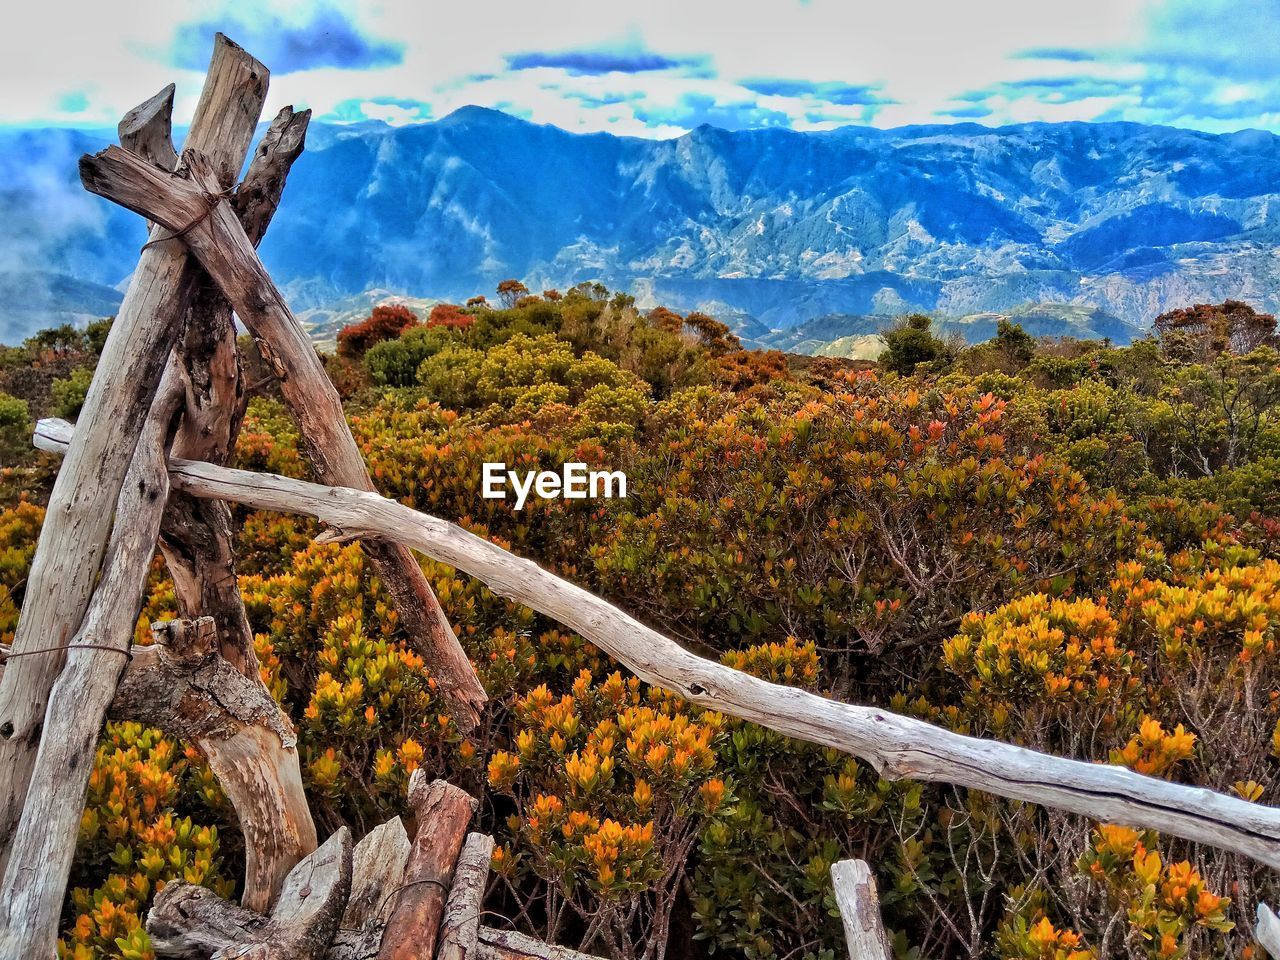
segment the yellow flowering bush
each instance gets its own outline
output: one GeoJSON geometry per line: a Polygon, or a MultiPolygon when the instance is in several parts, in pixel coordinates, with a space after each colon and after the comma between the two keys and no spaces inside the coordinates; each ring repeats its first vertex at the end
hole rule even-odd
{"type": "Polygon", "coordinates": [[[222,819],[227,806],[207,769],[194,751],[185,751],[158,731],[133,723],[109,724],[98,748],[79,834],[78,854],[70,898],[77,918],[59,945],[59,957],[81,960],[116,955],[127,960],[150,960],[153,956],[140,920],[143,909],[157,890],[172,879],[207,885],[228,897],[235,886],[223,871],[219,830],[213,825],[201,826],[182,810],[205,811],[201,819],[222,819]]]}
{"type": "Polygon", "coordinates": [[[704,823],[717,815],[729,798],[728,784],[716,776],[715,745],[724,724],[718,714],[700,711],[665,693],[643,690],[638,680],[615,671],[598,682],[590,670],[580,671],[567,694],[557,695],[542,684],[515,702],[515,737],[511,749],[495,752],[488,764],[489,785],[515,804],[509,825],[520,841],[519,860],[503,874],[515,898],[528,898],[519,882],[522,871],[546,881],[536,895],[547,918],[547,937],[552,940],[571,916],[588,931],[584,946],[599,940],[615,957],[651,957],[665,949],[674,898],[684,867],[704,823]]]}

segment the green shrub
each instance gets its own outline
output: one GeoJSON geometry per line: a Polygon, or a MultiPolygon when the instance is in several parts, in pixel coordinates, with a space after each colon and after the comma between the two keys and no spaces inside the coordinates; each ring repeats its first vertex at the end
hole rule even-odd
{"type": "Polygon", "coordinates": [[[416,384],[418,368],[424,360],[438,352],[451,341],[447,332],[440,329],[420,327],[412,327],[397,339],[387,340],[374,344],[365,355],[364,361],[372,382],[381,386],[408,387],[416,384]]]}
{"type": "Polygon", "coordinates": [[[70,376],[64,379],[55,379],[51,386],[53,401],[53,411],[56,416],[66,419],[74,419],[78,416],[86,398],[93,376],[93,371],[79,366],[71,372],[70,376]]]}
{"type": "Polygon", "coordinates": [[[31,418],[27,401],[0,392],[0,465],[11,465],[21,458],[30,448],[31,418]]]}

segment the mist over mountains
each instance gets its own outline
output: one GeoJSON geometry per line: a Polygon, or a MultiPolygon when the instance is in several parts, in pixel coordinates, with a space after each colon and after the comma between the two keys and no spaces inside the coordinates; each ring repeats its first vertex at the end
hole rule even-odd
{"type": "MultiPolygon", "coordinates": [[[[439,121],[405,126],[314,124],[261,254],[297,309],[314,309],[376,289],[419,297],[460,300],[516,276],[535,290],[593,279],[637,294],[641,304],[710,311],[756,339],[837,314],[854,319],[845,335],[870,333],[869,320],[918,309],[952,317],[1011,312],[1035,303],[1073,304],[1119,337],[1170,307],[1234,296],[1271,311],[1280,307],[1280,138],[1257,130],[1225,135],[1126,123],[1029,124],[991,129],[972,124],[800,133],[778,128],[731,132],[704,126],[670,141],[574,134],[481,108],[465,108],[439,121]]],[[[0,130],[0,291],[0,341],[13,342],[41,325],[111,313],[145,236],[140,218],[82,191],[75,158],[108,143],[109,132],[59,129],[0,130]]]]}

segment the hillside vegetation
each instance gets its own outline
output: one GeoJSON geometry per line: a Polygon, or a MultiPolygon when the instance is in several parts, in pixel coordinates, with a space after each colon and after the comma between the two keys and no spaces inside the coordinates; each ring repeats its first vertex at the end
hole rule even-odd
{"type": "MultiPolygon", "coordinates": [[[[1165,314],[1152,335],[1129,346],[1036,337],[1004,319],[990,341],[971,348],[917,315],[889,329],[879,363],[742,350],[729,328],[706,315],[636,309],[632,297],[593,285],[535,295],[511,281],[491,303],[381,306],[339,331],[326,363],[381,493],[461,525],[603,596],[694,649],[743,670],[850,701],[881,704],[952,728],[1274,803],[1280,802],[1280,366],[1274,319],[1233,302],[1165,314]],[[575,461],[628,474],[626,500],[482,500],[481,465],[496,460],[525,471],[575,461]]],[[[407,776],[421,765],[483,797],[479,820],[499,841],[486,921],[620,960],[721,956],[765,960],[833,960],[845,953],[828,874],[832,861],[856,855],[873,865],[897,957],[1014,960],[1252,958],[1251,911],[1280,888],[1259,864],[1202,847],[949,787],[883,780],[859,761],[700,709],[641,683],[582,638],[430,560],[422,566],[493,700],[477,733],[464,739],[448,720],[423,661],[403,644],[394,611],[357,545],[318,544],[310,521],[242,511],[237,516],[240,581],[265,681],[296,724],[307,790],[323,834],[346,823],[359,835],[403,809],[407,776]]],[[[109,725],[92,774],[61,950],[69,958],[152,956],[140,919],[157,887],[176,876],[230,893],[243,873],[243,844],[230,808],[196,750],[134,723],[109,725]]],[[[0,638],[11,640],[56,460],[27,449],[32,418],[75,415],[108,326],[48,331],[0,354],[0,638]]],[[[237,454],[242,467],[304,477],[297,435],[263,368],[257,368],[237,454]]],[[[139,625],[175,614],[172,586],[157,561],[139,625]]]]}

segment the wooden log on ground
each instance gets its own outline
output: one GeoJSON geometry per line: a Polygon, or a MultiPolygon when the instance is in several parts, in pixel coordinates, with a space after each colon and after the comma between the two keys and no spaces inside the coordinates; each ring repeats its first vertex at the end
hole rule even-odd
{"type": "Polygon", "coordinates": [[[216,626],[210,617],[194,621],[174,621],[152,625],[157,643],[135,648],[111,706],[112,717],[141,721],[199,748],[237,812],[245,839],[246,871],[245,907],[262,912],[274,902],[281,883],[303,854],[316,848],[315,826],[305,800],[294,733],[259,677],[247,677],[219,655],[216,626]]]}
{"type": "MultiPolygon", "coordinates": [[[[108,337],[78,422],[85,428],[71,448],[54,485],[27,583],[24,606],[14,641],[14,653],[65,646],[80,627],[99,576],[119,494],[199,269],[180,244],[162,244],[145,248],[108,337]]],[[[241,167],[265,98],[268,72],[261,64],[219,34],[204,89],[187,138],[187,145],[212,158],[210,184],[229,187],[241,167]]],[[[0,873],[3,869],[27,792],[51,689],[65,661],[65,650],[11,659],[0,681],[0,873]]],[[[164,234],[163,228],[154,229],[153,237],[164,234]]]]}
{"type": "Polygon", "coordinates": [[[1255,938],[1273,960],[1280,960],[1280,920],[1266,903],[1259,903],[1257,910],[1257,918],[1254,933],[1255,938]]]}
{"type": "Polygon", "coordinates": [[[832,865],[831,870],[835,899],[842,918],[850,960],[893,960],[893,954],[883,925],[874,875],[865,860],[841,860],[832,865]]]}
{"type": "MultiPolygon", "coordinates": [[[[307,455],[321,480],[372,491],[369,473],[343,414],[341,403],[309,340],[259,260],[234,211],[215,200],[214,182],[199,155],[185,154],[188,177],[166,174],[119,147],[110,147],[96,155],[80,158],[81,180],[87,189],[182,233],[181,241],[189,246],[253,334],[264,357],[278,375],[281,391],[298,423],[307,455]]],[[[474,727],[487,696],[418,565],[407,549],[397,543],[373,540],[364,545],[384,586],[390,592],[412,645],[426,659],[456,723],[466,732],[474,727]]]]}
{"type": "Polygon", "coordinates": [[[160,415],[148,422],[121,490],[102,580],[95,590],[83,624],[68,648],[74,652],[51,690],[44,727],[23,812],[13,836],[8,866],[0,887],[0,957],[53,957],[61,912],[97,743],[104,719],[126,665],[169,487],[165,451],[169,418],[178,406],[176,394],[159,401],[160,415]]]}
{"type": "Polygon", "coordinates": [[[412,844],[399,817],[374,828],[356,847],[353,856],[353,876],[350,897],[337,935],[326,955],[326,960],[374,960],[380,950],[383,932],[397,893],[402,885],[412,844]]]}
{"type": "Polygon", "coordinates": [[[600,960],[595,957],[565,947],[547,944],[515,931],[501,930],[483,926],[479,929],[477,957],[481,960],[600,960]]]}
{"type": "Polygon", "coordinates": [[[250,960],[316,960],[324,955],[336,933],[350,889],[352,864],[350,831],[345,826],[295,866],[285,881],[279,901],[268,918],[236,906],[203,887],[173,881],[157,894],[145,925],[157,956],[192,960],[214,956],[250,960]]]}
{"type": "Polygon", "coordinates": [[[466,838],[455,868],[452,885],[445,905],[436,960],[476,960],[479,931],[484,899],[494,846],[493,837],[478,833],[470,833],[466,838]]]}
{"type": "Polygon", "coordinates": [[[390,914],[391,896],[401,886],[412,845],[401,819],[397,817],[378,826],[357,844],[353,857],[353,873],[351,895],[342,919],[342,928],[361,929],[370,923],[384,924],[390,914]]]}
{"type": "Polygon", "coordinates": [[[418,768],[412,775],[409,787],[409,799],[418,825],[401,887],[395,897],[394,906],[385,928],[378,956],[380,960],[430,960],[437,942],[445,904],[468,825],[477,807],[476,799],[441,779],[428,784],[424,770],[418,768]]]}
{"type": "MultiPolygon", "coordinates": [[[[593,594],[457,526],[365,491],[323,486],[294,479],[170,459],[170,484],[198,496],[223,499],[261,509],[312,516],[348,536],[391,538],[479,579],[497,594],[523,604],[579,632],[644,680],[707,708],[756,723],[792,737],[845,752],[870,762],[885,778],[950,783],[1012,799],[1054,807],[1100,821],[1150,829],[1244,855],[1280,870],[1280,809],[1136,773],[1123,767],[1062,758],[997,741],[975,738],[879,708],[844,703],[754,677],[692,653],[593,594]]],[[[43,449],[57,451],[71,430],[59,421],[41,421],[35,442],[43,449]]]]}

